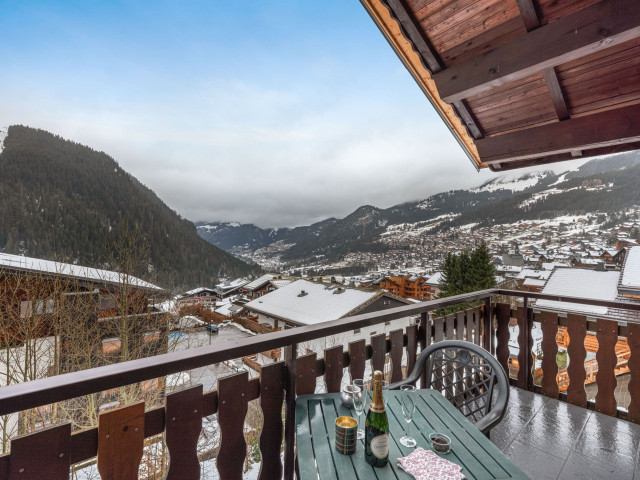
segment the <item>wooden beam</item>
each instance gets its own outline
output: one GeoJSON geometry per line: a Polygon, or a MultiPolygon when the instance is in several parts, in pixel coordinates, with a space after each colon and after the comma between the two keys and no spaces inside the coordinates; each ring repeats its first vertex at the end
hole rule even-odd
{"type": "Polygon", "coordinates": [[[465,102],[461,100],[452,104],[461,119],[468,129],[472,137],[476,140],[485,137],[482,131],[478,125],[475,118],[468,108],[465,102]]]}
{"type": "Polygon", "coordinates": [[[519,10],[527,31],[530,31],[540,27],[540,22],[534,5],[532,0],[517,0],[517,3],[519,10]]]}
{"type": "MultiPolygon", "coordinates": [[[[405,0],[381,0],[400,27],[403,35],[412,45],[414,49],[418,54],[424,67],[432,74],[442,71],[443,64],[430,43],[419,24],[414,17],[405,0]]],[[[453,106],[468,131],[469,135],[475,139],[482,138],[484,136],[475,119],[463,101],[454,102],[453,106]]]]}
{"type": "Polygon", "coordinates": [[[550,124],[478,140],[476,144],[482,161],[487,164],[500,163],[507,161],[532,159],[552,155],[567,153],[577,150],[584,150],[625,144],[640,141],[640,103],[583,117],[575,118],[558,123],[550,124]]]}
{"type": "Polygon", "coordinates": [[[451,103],[478,94],[509,82],[515,81],[548,68],[553,67],[640,36],[640,10],[637,0],[602,0],[602,1],[532,31],[486,53],[441,71],[433,76],[442,100],[451,103]]]}
{"type": "MultiPolygon", "coordinates": [[[[534,159],[509,161],[492,163],[488,167],[493,171],[500,172],[534,166],[538,166],[565,161],[576,160],[573,150],[571,153],[566,153],[536,158],[534,159]]],[[[636,150],[640,150],[640,141],[634,143],[630,143],[599,148],[592,149],[584,151],[580,151],[581,155],[579,158],[584,159],[598,157],[636,150]]]]}
{"type": "Polygon", "coordinates": [[[392,16],[398,23],[403,31],[403,35],[412,43],[414,48],[419,55],[425,67],[433,74],[442,70],[442,64],[420,26],[413,16],[404,0],[381,0],[389,10],[392,16]]]}
{"type": "Polygon", "coordinates": [[[550,94],[557,116],[559,120],[565,120],[570,118],[570,114],[566,99],[562,90],[555,70],[552,66],[543,70],[543,77],[550,94]]]}

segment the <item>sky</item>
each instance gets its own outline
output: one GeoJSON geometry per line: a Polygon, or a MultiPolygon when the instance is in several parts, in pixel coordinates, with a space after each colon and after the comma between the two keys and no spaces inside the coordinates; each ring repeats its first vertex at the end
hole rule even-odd
{"type": "Polygon", "coordinates": [[[16,123],[42,129],[105,152],[159,196],[170,207],[191,221],[234,221],[268,227],[303,226],[330,217],[344,217],[363,204],[384,208],[451,189],[477,186],[496,175],[486,169],[478,173],[357,0],[307,0],[55,1],[0,0],[0,129],[16,123]]]}

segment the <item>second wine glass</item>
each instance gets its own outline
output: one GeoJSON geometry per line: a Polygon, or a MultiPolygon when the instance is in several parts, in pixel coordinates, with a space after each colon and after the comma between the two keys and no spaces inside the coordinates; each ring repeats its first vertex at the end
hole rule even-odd
{"type": "Polygon", "coordinates": [[[365,439],[365,434],[364,429],[360,428],[361,424],[360,418],[364,410],[367,393],[366,390],[366,383],[361,379],[354,379],[352,385],[353,403],[354,409],[358,417],[358,423],[359,427],[357,431],[357,439],[365,439]]]}
{"type": "MultiPolygon", "coordinates": [[[[416,387],[408,384],[406,385],[401,385],[400,389],[401,391],[402,409],[404,417],[407,423],[407,432],[413,419],[415,408],[415,395],[416,387]]],[[[415,447],[417,443],[415,439],[406,434],[400,438],[400,443],[406,447],[415,447]]]]}

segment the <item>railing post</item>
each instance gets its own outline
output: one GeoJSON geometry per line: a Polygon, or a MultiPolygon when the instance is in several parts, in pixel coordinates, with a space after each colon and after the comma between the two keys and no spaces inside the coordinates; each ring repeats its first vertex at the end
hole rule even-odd
{"type": "Polygon", "coordinates": [[[491,297],[487,297],[485,300],[484,310],[483,335],[483,347],[492,354],[495,354],[495,347],[493,344],[493,323],[492,325],[493,317],[493,312],[491,300],[491,297]]]}
{"type": "Polygon", "coordinates": [[[297,371],[297,345],[295,343],[286,347],[285,354],[286,375],[285,376],[285,436],[284,459],[284,480],[293,480],[295,471],[295,437],[296,433],[295,414],[296,385],[297,371]]]}
{"type": "Polygon", "coordinates": [[[528,297],[524,296],[523,306],[519,320],[519,345],[520,351],[518,357],[519,366],[518,379],[518,387],[522,389],[529,390],[533,390],[533,377],[531,369],[532,365],[532,341],[531,332],[533,321],[532,316],[532,312],[528,305],[528,297]]]}
{"type": "MultiPolygon", "coordinates": [[[[422,312],[420,315],[420,322],[419,337],[421,352],[430,344],[431,328],[430,322],[428,320],[428,312],[422,312]]],[[[421,375],[420,380],[420,387],[425,388],[427,381],[426,375],[427,377],[426,369],[424,369],[421,375]]]]}

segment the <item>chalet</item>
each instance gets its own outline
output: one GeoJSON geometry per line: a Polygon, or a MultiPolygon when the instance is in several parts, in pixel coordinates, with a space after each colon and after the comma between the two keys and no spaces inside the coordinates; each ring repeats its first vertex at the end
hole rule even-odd
{"type": "Polygon", "coordinates": [[[640,246],[628,248],[626,257],[620,274],[618,286],[618,292],[620,296],[619,300],[628,301],[640,301],[640,246]]]}
{"type": "Polygon", "coordinates": [[[393,276],[393,275],[384,277],[380,282],[380,288],[388,291],[393,294],[407,298],[422,299],[426,299],[430,297],[430,286],[426,283],[427,278],[421,276],[405,274],[407,275],[393,276]]]}
{"type": "MultiPolygon", "coordinates": [[[[542,293],[551,295],[577,297],[608,301],[635,301],[636,299],[632,292],[640,292],[640,279],[638,275],[639,269],[632,258],[626,277],[622,271],[597,271],[583,268],[561,269],[554,270],[542,289],[542,293]]],[[[622,313],[620,309],[569,302],[561,302],[550,300],[537,300],[534,308],[544,311],[553,311],[561,314],[574,313],[599,318],[620,320],[620,319],[640,321],[640,312],[626,310],[622,313]]],[[[640,248],[639,246],[636,259],[640,258],[640,248]]],[[[640,302],[640,295],[636,298],[640,302]]]]}
{"type": "MultiPolygon", "coordinates": [[[[151,304],[168,293],[164,289],[135,277],[122,273],[65,263],[2,253],[0,259],[0,346],[4,351],[0,358],[0,385],[5,385],[9,378],[24,378],[25,371],[20,369],[28,364],[29,380],[125,360],[135,359],[166,352],[168,319],[164,312],[157,312],[151,304]]],[[[15,414],[0,426],[0,435],[15,433],[18,423],[15,414]]],[[[147,392],[155,389],[158,384],[154,379],[144,383],[147,392]]],[[[104,392],[105,398],[109,397],[110,392],[104,392]]]]}
{"type": "Polygon", "coordinates": [[[215,294],[218,299],[223,299],[241,291],[239,290],[250,282],[245,279],[240,278],[232,281],[225,281],[220,283],[215,286],[214,290],[215,294]]]}
{"type": "Polygon", "coordinates": [[[176,304],[178,307],[195,305],[201,305],[207,307],[214,306],[217,299],[216,290],[204,287],[200,287],[184,293],[176,299],[176,304]]]}
{"type": "Polygon", "coordinates": [[[442,272],[436,272],[428,278],[426,282],[430,287],[430,296],[429,300],[435,299],[440,292],[440,285],[442,281],[442,272]]]}
{"type": "Polygon", "coordinates": [[[507,266],[518,266],[520,267],[524,266],[524,259],[522,254],[510,252],[510,253],[502,255],[502,265],[507,266]]]}
{"type": "MultiPolygon", "coordinates": [[[[369,313],[402,306],[412,302],[383,291],[370,291],[351,288],[339,285],[326,284],[304,280],[298,280],[292,283],[248,303],[244,306],[248,311],[258,316],[258,322],[269,327],[289,329],[301,326],[312,325],[348,317],[353,315],[369,313]]],[[[339,339],[333,339],[335,345],[342,344],[346,347],[349,342],[362,338],[368,338],[372,335],[383,333],[408,325],[414,321],[411,317],[387,322],[382,329],[380,325],[373,327],[354,330],[350,335],[344,335],[339,339]]],[[[314,345],[306,348],[315,351],[325,345],[314,345]]]]}

